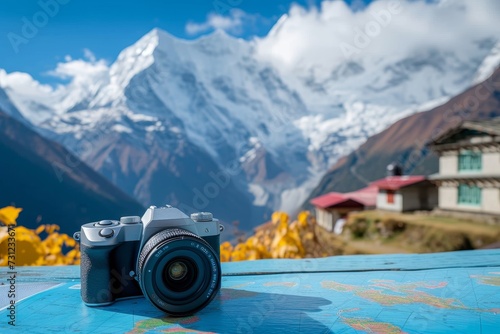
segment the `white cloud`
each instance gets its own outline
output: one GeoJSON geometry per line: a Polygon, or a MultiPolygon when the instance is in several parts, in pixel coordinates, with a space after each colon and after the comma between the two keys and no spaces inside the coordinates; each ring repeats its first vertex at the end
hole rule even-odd
{"type": "Polygon", "coordinates": [[[237,9],[230,10],[230,16],[223,16],[214,13],[210,13],[207,17],[206,21],[201,23],[188,22],[185,28],[186,32],[190,35],[196,35],[210,31],[219,29],[228,32],[238,34],[240,33],[243,26],[247,20],[250,16],[241,10],[237,9]]]}
{"type": "Polygon", "coordinates": [[[14,90],[30,96],[41,96],[52,93],[53,91],[52,87],[48,85],[43,85],[31,77],[29,74],[20,72],[13,72],[9,74],[4,71],[5,70],[0,69],[0,87],[5,88],[10,88],[14,90]]]}
{"type": "Polygon", "coordinates": [[[367,61],[390,58],[399,59],[404,55],[435,49],[455,54],[459,58],[463,55],[471,56],[471,45],[488,39],[500,41],[500,0],[485,0],[475,1],[461,0],[429,2],[424,1],[388,0],[378,0],[366,7],[354,10],[341,1],[323,1],[320,7],[305,8],[294,4],[286,17],[280,20],[267,36],[257,41],[257,49],[260,56],[282,66],[310,68],[323,66],[322,70],[326,72],[349,59],[361,59],[367,61]]]}
{"type": "Polygon", "coordinates": [[[48,74],[61,79],[69,79],[71,82],[76,83],[88,82],[90,80],[95,79],[101,76],[106,75],[109,73],[108,63],[103,59],[97,60],[94,54],[88,49],[84,49],[84,59],[72,59],[70,55],[65,57],[65,62],[58,63],[55,69],[47,73],[48,74]]]}

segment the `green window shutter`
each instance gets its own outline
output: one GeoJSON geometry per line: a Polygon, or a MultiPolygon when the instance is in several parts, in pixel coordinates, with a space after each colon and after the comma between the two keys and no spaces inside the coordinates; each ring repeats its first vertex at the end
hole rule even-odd
{"type": "Polygon", "coordinates": [[[459,155],[458,168],[459,171],[478,171],[482,170],[482,153],[480,152],[468,150],[463,150],[465,151],[461,151],[459,155]]]}
{"type": "Polygon", "coordinates": [[[477,206],[481,205],[482,199],[482,189],[477,186],[470,186],[466,184],[460,184],[458,188],[458,204],[468,205],[472,205],[477,206]]]}
{"type": "Polygon", "coordinates": [[[482,193],[481,188],[477,187],[473,187],[473,195],[472,204],[477,205],[481,205],[481,201],[482,193]]]}

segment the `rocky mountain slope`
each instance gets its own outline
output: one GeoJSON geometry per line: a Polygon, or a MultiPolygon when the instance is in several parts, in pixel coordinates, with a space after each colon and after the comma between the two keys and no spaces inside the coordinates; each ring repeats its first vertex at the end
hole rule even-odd
{"type": "Polygon", "coordinates": [[[0,166],[0,206],[13,205],[24,209],[18,220],[19,225],[35,228],[40,224],[58,224],[61,228],[62,232],[70,234],[78,230],[83,223],[108,218],[116,219],[123,215],[142,215],[144,208],[137,202],[128,196],[60,145],[44,138],[31,130],[26,126],[0,110],[0,155],[2,159],[0,166]]]}

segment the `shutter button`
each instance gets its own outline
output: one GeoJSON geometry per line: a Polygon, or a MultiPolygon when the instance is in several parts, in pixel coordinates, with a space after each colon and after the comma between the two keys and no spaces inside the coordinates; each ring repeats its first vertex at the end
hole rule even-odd
{"type": "Polygon", "coordinates": [[[108,226],[113,225],[113,222],[110,220],[103,220],[99,222],[98,221],[98,225],[103,226],[108,226]]]}
{"type": "Polygon", "coordinates": [[[112,237],[114,235],[114,231],[110,228],[105,228],[101,230],[100,230],[99,234],[101,237],[108,238],[112,237]]]}

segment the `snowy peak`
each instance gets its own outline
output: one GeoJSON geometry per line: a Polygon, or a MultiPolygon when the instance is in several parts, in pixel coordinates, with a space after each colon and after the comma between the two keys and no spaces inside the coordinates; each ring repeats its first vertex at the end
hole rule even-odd
{"type": "Polygon", "coordinates": [[[140,74],[152,66],[157,76],[166,75],[176,68],[180,70],[185,69],[191,69],[195,71],[213,71],[214,67],[220,69],[220,65],[225,64],[234,60],[241,59],[241,55],[251,53],[247,42],[233,38],[222,31],[218,30],[211,34],[192,41],[181,40],[161,29],[155,28],[144,36],[134,44],[122,51],[109,69],[109,84],[96,97],[91,105],[96,106],[104,106],[125,100],[124,92],[129,86],[133,78],[140,74]],[[213,66],[213,62],[219,62],[218,66],[213,66]]]}
{"type": "Polygon", "coordinates": [[[249,53],[249,42],[239,39],[233,37],[227,34],[225,31],[219,29],[208,35],[203,36],[193,41],[186,43],[193,45],[196,50],[202,54],[207,55],[213,57],[220,57],[238,55],[242,52],[249,53]]]}
{"type": "Polygon", "coordinates": [[[155,28],[144,36],[137,42],[120,53],[117,60],[111,68],[110,75],[116,78],[116,82],[121,83],[121,86],[126,86],[130,80],[130,77],[135,75],[149,66],[154,62],[155,57],[162,57],[166,56],[181,62],[183,57],[195,56],[194,50],[207,53],[212,56],[219,54],[221,50],[226,50],[226,54],[247,43],[230,36],[222,30],[217,30],[211,34],[199,38],[193,41],[187,41],[179,39],[161,29],[155,28]]]}
{"type": "Polygon", "coordinates": [[[145,69],[153,64],[154,60],[153,54],[159,43],[159,29],[154,29],[133,45],[127,48],[119,54],[118,58],[115,63],[111,66],[109,74],[111,79],[110,80],[111,84],[120,88],[125,88],[133,77],[145,69]]]}

